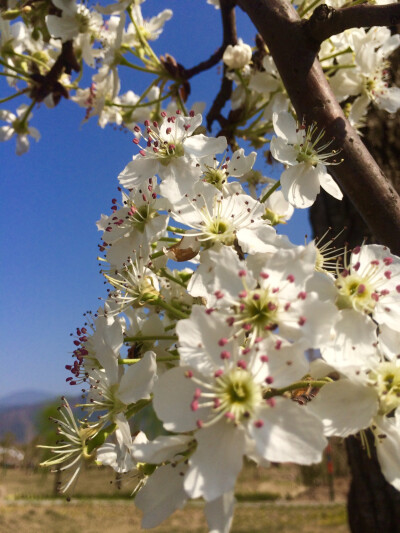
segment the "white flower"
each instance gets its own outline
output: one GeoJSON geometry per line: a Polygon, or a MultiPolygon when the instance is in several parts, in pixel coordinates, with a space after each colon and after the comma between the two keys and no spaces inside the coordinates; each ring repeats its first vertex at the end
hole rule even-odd
{"type": "Polygon", "coordinates": [[[318,298],[317,294],[308,290],[308,285],[314,276],[315,250],[311,244],[307,248],[297,247],[293,249],[277,250],[272,254],[256,254],[247,258],[246,262],[240,261],[236,253],[230,247],[217,251],[210,250],[208,254],[210,261],[205,262],[205,258],[190,282],[189,291],[193,296],[199,296],[205,299],[212,316],[222,315],[231,329],[228,337],[243,332],[248,335],[248,342],[252,344],[258,339],[268,337],[273,339],[279,347],[283,339],[290,341],[304,340],[306,348],[317,347],[326,342],[331,326],[337,320],[337,311],[333,303],[328,301],[324,302],[318,298]]]}
{"type": "Polygon", "coordinates": [[[119,177],[120,184],[129,189],[141,186],[143,182],[157,174],[163,179],[169,177],[189,176],[192,180],[194,175],[198,177],[201,172],[193,166],[202,158],[226,150],[227,143],[225,137],[215,138],[209,138],[201,134],[194,134],[196,129],[201,125],[203,117],[199,114],[186,117],[179,114],[168,117],[166,113],[162,112],[163,120],[162,124],[145,122],[145,132],[142,133],[138,125],[134,129],[138,136],[133,140],[140,147],[140,136],[143,140],[146,146],[141,148],[139,154],[133,157],[133,161],[128,164],[119,177]]]}
{"type": "Polygon", "coordinates": [[[0,129],[0,141],[7,141],[11,139],[13,135],[17,135],[17,140],[16,151],[17,155],[21,155],[25,153],[29,150],[29,140],[28,135],[31,135],[37,142],[40,138],[40,133],[36,128],[28,126],[28,121],[32,116],[30,113],[26,118],[27,105],[23,104],[16,111],[17,115],[5,110],[0,110],[0,120],[3,120],[9,123],[9,125],[1,126],[0,129]]]}
{"type": "Polygon", "coordinates": [[[54,0],[53,4],[62,11],[61,17],[50,15],[46,15],[46,22],[50,34],[54,37],[61,38],[63,42],[71,40],[80,34],[87,33],[94,33],[99,31],[102,24],[102,16],[98,13],[90,12],[88,8],[82,4],[77,5],[75,0],[54,0]]]}
{"type": "MultiPolygon", "coordinates": [[[[287,385],[294,374],[286,373],[289,359],[301,374],[303,369],[295,363],[297,346],[285,346],[285,351],[281,352],[269,342],[261,342],[251,349],[240,349],[237,338],[225,342],[226,324],[211,317],[203,310],[205,318],[200,332],[201,342],[192,342],[190,347],[183,338],[182,367],[165,372],[155,387],[153,404],[157,415],[163,422],[167,430],[177,432],[196,431],[197,449],[190,455],[188,471],[185,476],[184,489],[191,498],[203,496],[206,501],[211,501],[232,490],[242,465],[243,456],[250,450],[260,458],[273,461],[292,461],[307,465],[318,461],[325,445],[320,422],[306,410],[290,400],[281,398],[266,400],[265,396],[272,382],[278,387],[287,385]]],[[[188,321],[183,320],[179,331],[185,331],[188,321]]]]}
{"type": "Polygon", "coordinates": [[[252,51],[250,46],[246,44],[239,38],[237,45],[228,45],[225,50],[223,56],[223,61],[229,68],[234,69],[240,69],[244,67],[250,63],[252,56],[252,51]]]}
{"type": "Polygon", "coordinates": [[[400,328],[400,259],[392,254],[386,247],[379,245],[364,245],[354,249],[351,256],[350,261],[338,275],[336,282],[338,293],[336,304],[340,309],[353,309],[358,312],[369,314],[379,324],[383,324],[398,332],[400,328]]]}
{"type": "Polygon", "coordinates": [[[322,131],[314,139],[316,127],[304,128],[298,128],[293,118],[289,113],[282,112],[273,116],[273,125],[277,137],[273,137],[271,141],[271,153],[275,159],[290,167],[281,174],[281,183],[284,196],[292,205],[298,208],[306,208],[313,204],[321,187],[327,192],[339,200],[344,196],[337,185],[327,172],[326,165],[337,164],[337,162],[328,161],[336,152],[325,152],[331,142],[318,146],[324,134],[322,131]]]}

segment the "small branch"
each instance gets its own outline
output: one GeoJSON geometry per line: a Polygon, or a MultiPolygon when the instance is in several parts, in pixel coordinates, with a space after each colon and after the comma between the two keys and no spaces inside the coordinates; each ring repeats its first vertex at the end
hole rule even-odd
{"type": "Polygon", "coordinates": [[[400,23],[400,4],[379,5],[372,5],[364,4],[336,10],[324,4],[321,5],[316,8],[309,20],[303,20],[304,27],[309,36],[318,45],[325,40],[332,36],[340,33],[347,29],[356,28],[378,26],[393,26],[400,23]]]}
{"type": "MultiPolygon", "coordinates": [[[[223,30],[223,51],[230,44],[234,46],[237,42],[235,7],[236,2],[231,0],[220,0],[220,4],[223,30]]],[[[221,114],[221,111],[231,96],[232,90],[232,81],[226,78],[226,68],[224,65],[223,77],[220,90],[215,99],[207,116],[207,126],[208,130],[211,130],[212,124],[216,119],[222,127],[224,119],[221,114]]]]}

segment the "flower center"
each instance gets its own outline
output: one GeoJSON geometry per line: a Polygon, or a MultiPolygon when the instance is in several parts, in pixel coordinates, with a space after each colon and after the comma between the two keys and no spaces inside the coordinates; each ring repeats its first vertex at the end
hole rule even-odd
{"type": "Polygon", "coordinates": [[[274,298],[272,298],[268,289],[257,289],[247,293],[241,298],[241,302],[238,309],[238,317],[241,322],[245,324],[245,328],[252,329],[255,329],[257,335],[269,330],[273,330],[277,327],[278,317],[278,301],[274,298]]]}
{"type": "Polygon", "coordinates": [[[230,223],[230,221],[218,217],[212,219],[209,223],[206,230],[208,237],[212,244],[218,242],[229,246],[233,244],[235,240],[235,229],[234,225],[230,223]]]}
{"type": "Polygon", "coordinates": [[[356,274],[340,274],[336,281],[336,285],[339,291],[339,294],[336,303],[339,309],[353,308],[359,312],[372,313],[376,303],[376,294],[368,280],[356,274]]]}
{"type": "Polygon", "coordinates": [[[255,383],[251,374],[246,370],[239,368],[231,370],[228,374],[216,378],[216,403],[215,412],[225,411],[229,415],[228,418],[233,420],[237,423],[243,419],[253,415],[256,407],[262,400],[262,393],[260,385],[255,383]]]}
{"type": "Polygon", "coordinates": [[[380,364],[378,368],[369,374],[369,381],[371,385],[375,387],[379,395],[380,405],[380,414],[384,415],[389,413],[400,405],[400,368],[390,362],[385,362],[380,364]]]}
{"type": "Polygon", "coordinates": [[[226,174],[223,170],[219,169],[215,169],[210,167],[208,167],[207,171],[204,175],[203,177],[204,181],[213,185],[219,190],[221,191],[223,187],[223,186],[226,182],[226,179],[227,175],[226,174]]]}

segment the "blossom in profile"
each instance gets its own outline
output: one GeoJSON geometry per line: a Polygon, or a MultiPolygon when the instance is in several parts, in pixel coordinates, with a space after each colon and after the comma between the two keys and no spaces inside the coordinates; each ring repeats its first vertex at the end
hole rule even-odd
{"type": "Polygon", "coordinates": [[[326,166],[339,163],[331,159],[336,155],[335,151],[326,151],[331,142],[321,144],[324,134],[323,130],[318,133],[315,125],[308,127],[298,127],[291,114],[284,112],[273,115],[273,123],[276,136],[271,139],[271,152],[274,158],[288,166],[281,176],[281,184],[284,197],[296,208],[307,208],[313,204],[319,192],[321,187],[336,199],[341,200],[343,195],[338,186],[328,173],[326,166]]]}
{"type": "Polygon", "coordinates": [[[40,138],[40,134],[37,129],[28,125],[28,121],[32,115],[26,116],[26,112],[29,106],[23,104],[16,110],[16,115],[6,110],[0,110],[0,119],[5,121],[9,124],[0,127],[0,141],[8,141],[15,135],[17,136],[16,143],[16,151],[17,155],[21,155],[25,153],[29,150],[29,136],[33,137],[37,142],[40,138]]]}
{"type": "Polygon", "coordinates": [[[225,50],[223,56],[223,61],[228,68],[233,69],[240,69],[244,67],[250,63],[252,56],[252,51],[250,46],[246,44],[239,38],[237,45],[228,45],[225,50]]]}

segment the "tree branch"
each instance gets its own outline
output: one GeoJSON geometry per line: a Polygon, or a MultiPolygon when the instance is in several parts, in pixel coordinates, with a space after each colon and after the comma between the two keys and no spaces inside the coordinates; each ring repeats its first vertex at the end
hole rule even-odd
{"type": "MultiPolygon", "coordinates": [[[[220,4],[223,30],[223,50],[230,44],[234,46],[237,42],[236,20],[235,11],[236,2],[233,0],[220,0],[220,4]]],[[[221,114],[222,109],[231,96],[232,90],[232,81],[226,78],[226,67],[224,66],[222,82],[220,90],[215,99],[207,116],[207,127],[210,131],[214,121],[217,120],[221,123],[224,120],[221,114]]]]}
{"type": "Polygon", "coordinates": [[[350,126],[327,81],[316,55],[315,44],[311,42],[300,18],[293,6],[288,0],[238,0],[238,4],[249,16],[267,44],[300,121],[304,120],[309,124],[316,122],[319,128],[326,130],[326,138],[334,139],[332,147],[341,151],[340,155],[344,160],[341,164],[329,169],[380,242],[388,246],[393,253],[400,255],[400,198],[361,141],[355,130],[350,126]]]}
{"type": "Polygon", "coordinates": [[[347,29],[376,26],[393,26],[400,23],[400,4],[379,5],[372,5],[364,4],[336,10],[324,4],[321,5],[316,8],[309,20],[304,20],[303,24],[311,39],[318,45],[329,37],[340,33],[347,29]]]}

